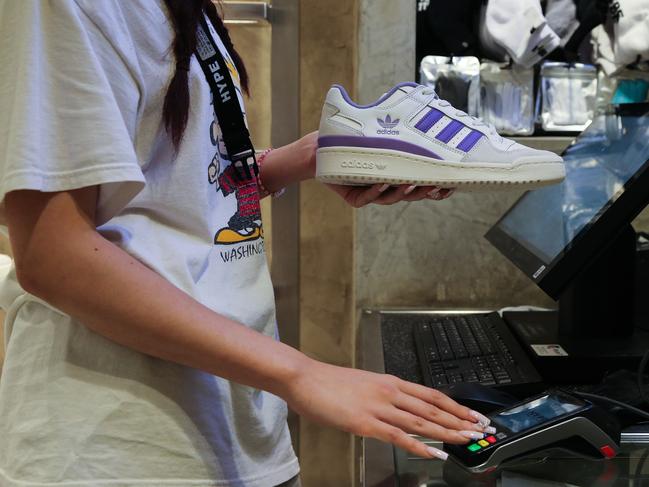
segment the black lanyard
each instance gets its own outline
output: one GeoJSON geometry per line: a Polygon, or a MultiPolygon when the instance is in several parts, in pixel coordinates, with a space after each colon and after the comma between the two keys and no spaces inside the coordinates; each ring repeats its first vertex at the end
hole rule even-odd
{"type": "Polygon", "coordinates": [[[258,174],[255,152],[245,121],[233,80],[225,60],[218,47],[211,33],[204,14],[200,20],[197,32],[197,39],[196,56],[206,77],[212,93],[214,111],[221,130],[224,143],[230,159],[237,170],[242,179],[250,179],[258,174]]]}

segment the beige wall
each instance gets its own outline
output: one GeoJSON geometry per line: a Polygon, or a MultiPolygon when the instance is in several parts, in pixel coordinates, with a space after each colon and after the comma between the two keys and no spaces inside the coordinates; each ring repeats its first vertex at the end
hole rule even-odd
{"type": "MultiPolygon", "coordinates": [[[[353,365],[353,316],[354,302],[352,274],[354,254],[353,249],[353,214],[337,195],[316,182],[308,182],[301,186],[300,299],[301,349],[309,355],[333,364],[348,366],[353,365]]],[[[300,7],[301,131],[307,133],[317,129],[324,96],[332,83],[341,83],[353,94],[355,90],[356,29],[357,0],[301,0],[300,7]]],[[[300,458],[304,486],[352,486],[352,439],[349,434],[323,427],[301,418],[300,423],[300,458]]]]}

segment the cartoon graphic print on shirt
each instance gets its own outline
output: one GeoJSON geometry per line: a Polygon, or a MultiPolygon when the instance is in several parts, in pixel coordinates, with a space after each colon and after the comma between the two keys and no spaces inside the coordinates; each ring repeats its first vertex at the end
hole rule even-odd
{"type": "MultiPolygon", "coordinates": [[[[258,188],[254,170],[246,165],[232,164],[229,159],[218,123],[213,121],[210,128],[210,138],[217,151],[208,168],[208,179],[210,184],[214,184],[216,191],[226,198],[234,195],[237,202],[237,208],[235,213],[229,220],[227,225],[217,230],[214,239],[214,245],[231,245],[263,239],[263,230],[258,188]]],[[[239,74],[230,58],[226,56],[226,63],[235,85],[237,95],[241,97],[239,74]]]]}
{"type": "Polygon", "coordinates": [[[263,237],[263,229],[261,219],[261,213],[257,183],[254,171],[250,168],[229,163],[221,172],[221,162],[229,162],[218,125],[213,122],[210,132],[213,145],[217,148],[217,152],[208,168],[208,176],[210,184],[214,184],[217,191],[224,197],[230,197],[233,193],[237,201],[237,211],[229,220],[227,226],[220,229],[216,232],[214,239],[214,245],[229,245],[256,240],[263,237]]]}

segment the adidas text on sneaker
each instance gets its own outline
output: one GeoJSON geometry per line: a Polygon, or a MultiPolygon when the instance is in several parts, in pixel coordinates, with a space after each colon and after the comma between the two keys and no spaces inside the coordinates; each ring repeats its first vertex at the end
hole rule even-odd
{"type": "Polygon", "coordinates": [[[532,149],[499,136],[493,127],[451,106],[448,102],[441,100],[431,88],[413,83],[403,83],[396,86],[373,104],[362,106],[353,102],[342,86],[334,85],[328,92],[321,117],[316,175],[319,180],[331,183],[357,185],[380,183],[430,185],[463,189],[495,188],[531,188],[558,183],[565,178],[565,170],[562,158],[552,152],[532,149]]]}

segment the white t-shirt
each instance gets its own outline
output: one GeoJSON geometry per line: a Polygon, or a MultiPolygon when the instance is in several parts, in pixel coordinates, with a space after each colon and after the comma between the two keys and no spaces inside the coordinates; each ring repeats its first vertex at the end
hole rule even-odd
{"type": "MultiPolygon", "coordinates": [[[[191,106],[185,137],[176,158],[162,123],[162,103],[176,63],[172,53],[173,26],[162,0],[0,0],[0,200],[13,189],[56,191],[99,185],[98,228],[101,234],[209,308],[269,336],[277,336],[274,297],[266,261],[256,181],[235,181],[214,120],[209,87],[194,56],[189,75],[191,106]]],[[[273,486],[294,477],[299,470],[286,423],[286,404],[278,397],[187,367],[160,360],[117,345],[21,290],[12,271],[0,287],[0,305],[9,311],[6,322],[6,358],[0,384],[0,486],[273,486]]]]}

